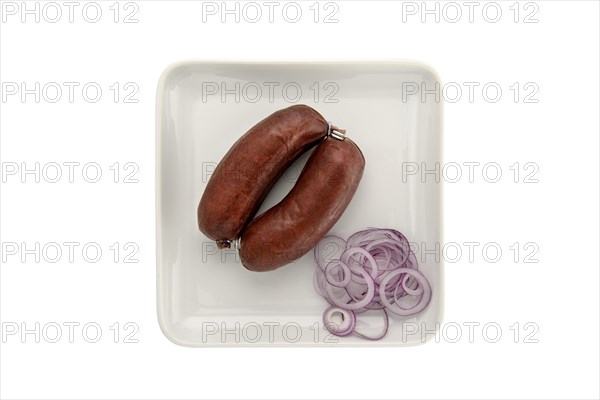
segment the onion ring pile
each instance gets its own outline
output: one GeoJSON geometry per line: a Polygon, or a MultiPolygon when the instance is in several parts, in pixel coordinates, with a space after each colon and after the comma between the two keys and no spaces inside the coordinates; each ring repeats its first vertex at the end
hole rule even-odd
{"type": "Polygon", "coordinates": [[[326,330],[337,336],[346,336],[352,334],[371,340],[378,340],[386,335],[389,324],[388,312],[405,317],[420,313],[427,307],[431,299],[432,291],[429,282],[418,269],[418,262],[405,236],[394,229],[382,229],[370,228],[358,232],[349,237],[347,241],[337,236],[327,236],[318,243],[314,251],[315,260],[317,265],[314,276],[314,285],[316,290],[331,306],[324,312],[323,319],[326,330]],[[382,310],[384,317],[384,327],[381,334],[371,336],[356,331],[356,315],[369,310],[382,310]],[[334,322],[335,315],[339,315],[341,322],[334,322]]]}

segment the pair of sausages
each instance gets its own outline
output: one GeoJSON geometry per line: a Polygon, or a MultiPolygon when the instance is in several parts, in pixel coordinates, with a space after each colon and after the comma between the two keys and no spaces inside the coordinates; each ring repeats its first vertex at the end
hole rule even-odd
{"type": "Polygon", "coordinates": [[[239,253],[242,264],[248,269],[254,271],[270,271],[292,262],[310,251],[329,231],[342,215],[355,193],[363,174],[365,160],[358,146],[343,135],[330,136],[330,125],[317,111],[305,105],[296,105],[276,112],[255,125],[234,144],[217,166],[208,183],[198,206],[198,224],[201,231],[208,237],[216,241],[220,248],[229,247],[239,238],[239,253]],[[295,185],[282,201],[254,219],[254,217],[272,186],[298,157],[316,145],[295,185]]]}

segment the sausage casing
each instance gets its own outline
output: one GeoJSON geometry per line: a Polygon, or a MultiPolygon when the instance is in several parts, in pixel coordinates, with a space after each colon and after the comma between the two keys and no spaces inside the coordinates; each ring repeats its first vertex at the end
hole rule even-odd
{"type": "Polygon", "coordinates": [[[231,148],[218,165],[207,184],[198,207],[197,214],[199,229],[208,237],[217,241],[220,247],[229,247],[230,242],[238,238],[241,232],[255,214],[272,186],[294,160],[325,137],[328,131],[328,122],[315,110],[305,105],[296,105],[276,112],[262,120],[241,137],[231,148]]]}

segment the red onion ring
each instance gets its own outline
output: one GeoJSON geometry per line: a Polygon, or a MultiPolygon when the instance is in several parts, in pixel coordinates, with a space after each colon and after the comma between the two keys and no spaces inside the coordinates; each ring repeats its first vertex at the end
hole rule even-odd
{"type": "Polygon", "coordinates": [[[364,296],[362,300],[357,301],[353,302],[344,302],[335,295],[333,291],[333,287],[331,285],[327,285],[325,289],[330,301],[335,305],[339,307],[343,308],[347,310],[354,310],[359,309],[369,304],[372,300],[375,294],[374,282],[366,270],[360,270],[366,282],[367,286],[367,292],[364,296]]]}
{"type": "MultiPolygon", "coordinates": [[[[432,291],[428,281],[419,271],[408,268],[401,268],[394,271],[383,280],[381,285],[384,289],[378,293],[384,293],[380,298],[381,303],[385,305],[387,309],[396,314],[402,316],[408,316],[416,314],[422,311],[430,302],[432,291]],[[385,287],[389,282],[392,277],[398,274],[404,274],[402,273],[411,274],[416,277],[420,285],[423,289],[420,299],[416,305],[410,308],[404,308],[390,302],[385,293],[385,287]]],[[[399,299],[394,296],[394,300],[396,301],[399,299]]]]}
{"type": "Polygon", "coordinates": [[[324,312],[323,321],[327,330],[333,334],[340,336],[346,336],[352,333],[367,340],[378,340],[386,335],[389,325],[388,311],[400,316],[411,316],[421,312],[429,305],[432,295],[432,289],[424,275],[418,269],[418,262],[406,237],[397,230],[369,228],[352,234],[347,241],[337,236],[327,236],[317,244],[313,253],[317,265],[313,279],[315,289],[331,306],[324,312]],[[380,335],[370,336],[356,331],[356,315],[370,310],[382,310],[384,317],[384,327],[380,335]],[[341,313],[344,325],[338,327],[331,319],[336,312],[341,313]],[[405,301],[399,300],[408,298],[415,300],[411,306],[407,306],[405,301]]]}
{"type": "MultiPolygon", "coordinates": [[[[410,283],[407,282],[410,280],[411,276],[410,274],[406,274],[402,280],[401,284],[399,286],[409,295],[414,296],[418,296],[422,294],[424,290],[422,286],[418,284],[418,281],[413,281],[410,283]],[[414,288],[410,288],[411,284],[416,287],[414,288]]],[[[395,296],[396,298],[399,296],[395,296]]]]}
{"type": "Polygon", "coordinates": [[[358,336],[365,339],[370,340],[378,340],[382,338],[387,334],[389,326],[389,317],[387,313],[385,308],[380,309],[383,311],[384,317],[384,325],[380,334],[374,336],[370,336],[366,334],[362,333],[359,332],[355,329],[353,333],[358,336]]]}
{"type": "Polygon", "coordinates": [[[339,307],[332,306],[325,310],[323,317],[323,322],[326,329],[331,333],[338,336],[346,336],[350,334],[354,331],[356,324],[356,317],[353,311],[344,309],[339,307]],[[339,325],[333,321],[332,316],[337,313],[341,314],[342,323],[343,324],[339,325]]]}
{"type": "Polygon", "coordinates": [[[322,279],[324,279],[324,276],[320,269],[316,269],[314,274],[313,277],[313,284],[315,288],[315,289],[321,296],[326,298],[327,295],[324,291],[323,285],[322,283],[322,279]]]}
{"type": "Polygon", "coordinates": [[[377,263],[371,254],[366,250],[360,247],[353,247],[346,250],[341,256],[341,261],[348,265],[351,259],[351,255],[360,254],[364,257],[369,261],[370,269],[370,273],[369,271],[370,276],[374,279],[378,276],[378,268],[377,263]]]}
{"type": "MultiPolygon", "coordinates": [[[[351,280],[351,273],[348,267],[343,261],[339,260],[331,260],[327,265],[325,269],[325,278],[327,282],[331,285],[339,288],[343,288],[348,286],[351,280]],[[336,267],[341,267],[341,271],[343,271],[343,280],[339,281],[335,281],[332,276],[332,270],[336,267]]],[[[338,271],[338,276],[340,275],[338,271]]]]}

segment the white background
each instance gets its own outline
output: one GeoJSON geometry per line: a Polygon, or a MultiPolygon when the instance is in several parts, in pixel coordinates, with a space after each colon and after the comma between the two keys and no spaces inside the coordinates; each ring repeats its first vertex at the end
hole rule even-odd
{"type": "Polygon", "coordinates": [[[271,24],[265,15],[257,24],[211,16],[203,23],[201,2],[138,1],[137,24],[113,23],[112,1],[100,2],[104,14],[98,23],[87,23],[81,16],[82,1],[70,24],[66,13],[58,23],[3,14],[0,46],[2,83],[98,82],[104,89],[100,102],[88,104],[77,91],[73,104],[63,99],[56,104],[12,95],[1,103],[1,156],[4,170],[11,163],[96,162],[104,168],[101,182],[91,185],[76,175],[75,182],[20,182],[20,175],[8,176],[2,186],[1,227],[2,243],[98,242],[105,252],[98,263],[62,260],[53,264],[8,255],[1,268],[1,317],[4,331],[12,326],[73,322],[98,324],[104,332],[98,343],[87,343],[78,329],[71,344],[65,336],[56,344],[31,335],[5,335],[1,348],[0,394],[2,398],[122,398],[283,397],[520,398],[599,398],[598,150],[599,4],[594,1],[574,2],[538,1],[537,24],[522,21],[535,8],[522,9],[516,24],[511,2],[498,2],[503,13],[497,24],[485,21],[480,3],[470,23],[464,3],[458,3],[464,14],[456,24],[446,21],[455,14],[442,15],[438,24],[431,14],[423,24],[419,15],[402,14],[408,5],[398,2],[338,2],[337,23],[314,23],[310,3],[302,3],[303,15],[299,23],[287,23],[277,11],[271,24]],[[487,262],[478,251],[472,263],[465,254],[459,262],[446,263],[445,323],[463,326],[461,340],[449,343],[454,334],[411,348],[294,348],[190,349],[176,346],[165,338],[158,327],[155,305],[154,178],[154,103],[157,78],[169,63],[188,58],[260,60],[401,58],[425,61],[437,70],[443,82],[497,82],[504,90],[498,103],[487,102],[476,90],[474,101],[444,102],[445,162],[497,162],[502,168],[502,179],[493,185],[477,174],[473,182],[445,183],[445,242],[497,242],[504,251],[498,263],[487,262]],[[138,263],[113,262],[110,244],[133,242],[139,246],[138,263]],[[138,84],[137,103],[114,102],[109,88],[114,82],[138,84]],[[114,183],[110,164],[136,162],[138,183],[114,183]],[[478,328],[471,342],[465,322],[498,323],[503,337],[491,344],[478,328]],[[511,164],[537,163],[539,183],[515,183],[511,164]],[[525,103],[523,91],[515,104],[511,84],[536,83],[538,103],[525,103]],[[537,263],[525,263],[523,249],[514,261],[513,242],[538,244],[537,263]],[[124,343],[124,323],[139,325],[138,343],[124,343]],[[529,321],[537,325],[536,343],[525,343],[523,325],[529,321]],[[118,343],[114,343],[114,322],[120,323],[118,343]],[[520,336],[515,340],[515,323],[519,323],[520,336]]]}

